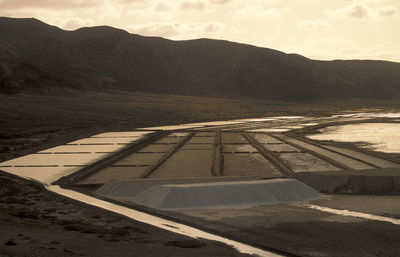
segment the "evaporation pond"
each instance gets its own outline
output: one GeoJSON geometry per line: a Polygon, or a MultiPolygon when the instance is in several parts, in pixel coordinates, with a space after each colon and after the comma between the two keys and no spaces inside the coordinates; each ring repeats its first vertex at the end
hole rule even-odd
{"type": "Polygon", "coordinates": [[[74,166],[87,165],[104,157],[108,154],[99,154],[95,153],[95,154],[90,153],[90,154],[84,153],[86,154],[32,154],[17,158],[1,163],[0,166],[12,166],[16,167],[27,166],[66,166],[64,165],[74,166]]]}
{"type": "Polygon", "coordinates": [[[366,142],[372,145],[363,147],[372,147],[374,150],[391,153],[400,153],[400,124],[396,123],[363,123],[359,124],[352,124],[328,127],[319,131],[322,132],[319,134],[308,136],[309,138],[317,140],[330,140],[344,142],[366,142]]]}
{"type": "Polygon", "coordinates": [[[140,153],[165,153],[171,151],[174,145],[170,144],[151,144],[143,148],[138,151],[140,153]]]}
{"type": "Polygon", "coordinates": [[[166,154],[162,153],[135,153],[133,154],[128,156],[124,158],[113,164],[113,166],[141,166],[145,165],[149,166],[154,165],[166,154]]]}
{"type": "Polygon", "coordinates": [[[264,146],[268,151],[275,152],[299,152],[302,151],[290,145],[286,144],[265,144],[264,146]]]}
{"type": "Polygon", "coordinates": [[[39,152],[40,153],[72,153],[70,154],[77,153],[108,153],[117,151],[125,147],[125,145],[63,145],[59,146],[44,150],[39,152]]]}
{"type": "Polygon", "coordinates": [[[150,167],[132,167],[118,166],[116,167],[108,167],[81,181],[77,184],[104,184],[114,179],[137,179],[142,178],[142,177],[146,172],[149,168],[150,167]]]}
{"type": "Polygon", "coordinates": [[[223,133],[222,136],[222,142],[225,144],[245,144],[249,142],[239,133],[223,133]]]}
{"type": "Polygon", "coordinates": [[[257,152],[257,151],[254,147],[249,144],[223,144],[223,152],[229,152],[234,153],[247,152],[245,153],[257,152]]]}
{"type": "Polygon", "coordinates": [[[207,177],[211,176],[211,171],[213,156],[213,150],[185,150],[181,149],[173,155],[167,160],[151,174],[150,178],[164,178],[187,177],[207,177]]]}
{"type": "Polygon", "coordinates": [[[191,144],[210,144],[214,143],[215,139],[214,137],[193,137],[186,143],[191,144]]]}
{"type": "Polygon", "coordinates": [[[254,138],[257,139],[255,140],[262,144],[278,144],[282,143],[281,141],[269,135],[265,134],[254,134],[254,138]]]}
{"type": "Polygon", "coordinates": [[[224,167],[223,171],[225,176],[248,176],[271,177],[278,177],[283,175],[274,166],[259,153],[252,153],[248,154],[244,153],[235,154],[223,153],[224,163],[224,167]]]}
{"type": "Polygon", "coordinates": [[[141,137],[133,137],[113,138],[109,138],[93,137],[89,137],[91,138],[86,138],[78,140],[69,143],[67,144],[72,144],[91,145],[105,145],[122,144],[126,144],[131,143],[138,140],[141,137]]]}

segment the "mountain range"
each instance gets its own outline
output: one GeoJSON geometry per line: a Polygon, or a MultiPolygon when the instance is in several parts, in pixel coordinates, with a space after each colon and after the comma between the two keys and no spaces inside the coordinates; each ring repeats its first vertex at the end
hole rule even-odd
{"type": "Polygon", "coordinates": [[[66,31],[32,18],[23,19],[0,17],[0,93],[13,94],[18,92],[43,94],[68,91],[75,92],[82,90],[98,90],[141,91],[145,92],[218,97],[249,97],[283,99],[319,99],[323,98],[338,99],[364,98],[379,99],[400,99],[400,63],[369,60],[344,60],[324,61],[312,60],[297,54],[287,54],[276,50],[220,40],[204,39],[174,41],[158,37],[147,37],[131,34],[126,31],[106,26],[88,27],[70,31],[66,31]]]}

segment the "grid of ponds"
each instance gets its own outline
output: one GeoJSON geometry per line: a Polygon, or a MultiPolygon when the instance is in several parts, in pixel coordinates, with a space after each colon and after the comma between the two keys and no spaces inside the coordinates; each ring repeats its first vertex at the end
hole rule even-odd
{"type": "Polygon", "coordinates": [[[296,116],[292,117],[274,117],[255,119],[248,119],[218,122],[208,122],[149,128],[134,131],[122,132],[108,132],[77,140],[32,154],[1,163],[0,168],[10,172],[20,174],[25,177],[42,180],[49,183],[62,176],[70,175],[83,168],[91,166],[107,158],[138,144],[145,137],[150,138],[149,142],[136,148],[132,153],[123,156],[80,179],[77,183],[81,185],[104,184],[116,179],[147,179],[192,178],[250,176],[265,178],[285,177],[288,173],[299,172],[330,171],[338,171],[346,169],[361,170],[369,170],[377,168],[400,167],[400,164],[353,150],[340,147],[309,142],[306,138],[298,138],[284,132],[316,125],[326,122],[338,122],[368,119],[372,115],[360,114],[347,115],[318,118],[296,116]],[[170,131],[161,136],[156,138],[157,131],[170,131]],[[150,140],[154,136],[155,140],[150,140]]]}

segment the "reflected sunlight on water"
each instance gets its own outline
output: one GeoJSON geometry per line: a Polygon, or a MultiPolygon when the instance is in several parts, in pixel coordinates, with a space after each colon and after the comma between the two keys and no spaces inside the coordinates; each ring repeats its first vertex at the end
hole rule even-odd
{"type": "Polygon", "coordinates": [[[320,130],[321,134],[311,135],[307,137],[317,140],[330,140],[344,142],[365,142],[371,144],[371,146],[365,146],[371,148],[378,151],[390,153],[400,153],[400,124],[392,123],[364,123],[360,124],[352,124],[336,126],[329,127],[324,129],[320,130]]]}

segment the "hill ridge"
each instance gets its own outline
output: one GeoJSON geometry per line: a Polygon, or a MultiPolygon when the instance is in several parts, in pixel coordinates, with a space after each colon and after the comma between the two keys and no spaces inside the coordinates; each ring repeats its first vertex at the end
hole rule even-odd
{"type": "Polygon", "coordinates": [[[348,99],[355,98],[400,99],[400,63],[376,60],[341,60],[325,61],[313,60],[297,54],[287,54],[276,50],[223,40],[201,39],[174,41],[158,37],[146,37],[108,26],[85,27],[72,31],[66,31],[33,18],[14,19],[0,16],[0,92],[12,93],[28,90],[30,93],[52,91],[59,88],[68,88],[90,90],[120,90],[218,97],[250,97],[284,99],[301,99],[330,98],[348,99]],[[21,64],[28,64],[30,74],[36,69],[37,75],[26,76],[21,69],[21,64]],[[34,84],[30,81],[34,76],[34,84]]]}

